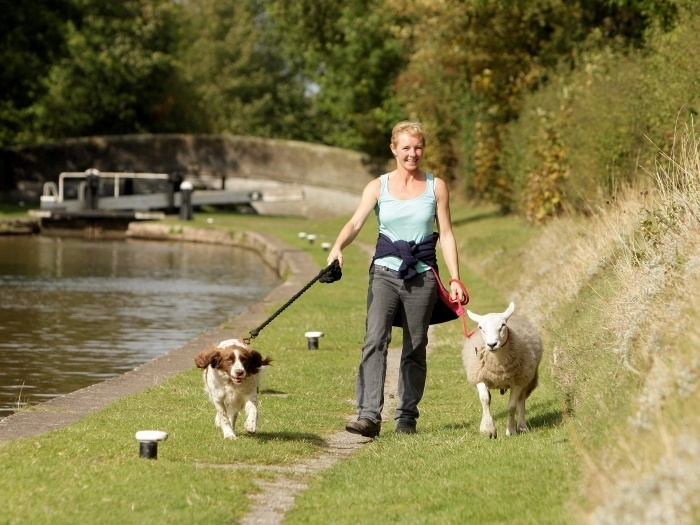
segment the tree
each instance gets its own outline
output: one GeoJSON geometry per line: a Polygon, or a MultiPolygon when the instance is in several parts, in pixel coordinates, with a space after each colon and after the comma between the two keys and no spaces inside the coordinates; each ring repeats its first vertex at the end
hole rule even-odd
{"type": "Polygon", "coordinates": [[[313,118],[317,126],[319,139],[324,143],[362,151],[384,160],[388,155],[391,128],[396,121],[408,116],[398,103],[395,90],[396,79],[410,56],[392,34],[391,28],[401,24],[402,18],[387,10],[384,1],[360,0],[267,0],[266,5],[275,33],[284,36],[286,62],[302,76],[315,110],[313,118]]]}
{"type": "Polygon", "coordinates": [[[311,135],[308,116],[310,105],[304,94],[305,86],[294,70],[283,59],[280,52],[281,43],[270,29],[270,20],[259,2],[252,0],[191,0],[183,3],[185,33],[182,38],[183,45],[180,57],[181,72],[195,95],[192,104],[198,108],[205,121],[204,125],[209,132],[283,138],[306,139],[311,135]]]}
{"type": "Polygon", "coordinates": [[[173,110],[176,102],[167,87],[173,80],[175,69],[171,51],[175,43],[174,23],[172,17],[176,6],[168,0],[114,0],[107,2],[96,0],[74,0],[81,18],[66,25],[66,54],[53,64],[44,81],[45,93],[31,109],[36,120],[33,132],[35,140],[42,140],[98,134],[120,134],[161,131],[178,127],[172,124],[173,110]]]}
{"type": "Polygon", "coordinates": [[[17,2],[10,0],[0,0],[0,11],[4,14],[0,19],[0,69],[0,146],[10,145],[27,140],[26,128],[30,125],[28,108],[46,92],[42,81],[51,65],[65,50],[64,28],[67,21],[76,17],[77,13],[69,0],[36,0],[31,2],[17,2]]]}
{"type": "Polygon", "coordinates": [[[618,40],[635,46],[643,43],[644,29],[657,20],[667,25],[674,16],[673,0],[580,0],[573,2],[561,0],[475,0],[467,1],[417,0],[408,4],[397,0],[384,0],[393,11],[408,17],[415,30],[401,30],[397,33],[407,48],[412,50],[409,64],[399,77],[399,96],[411,113],[423,115],[440,146],[436,168],[446,177],[465,180],[465,186],[480,196],[499,204],[505,212],[510,210],[516,196],[512,182],[502,168],[500,152],[504,143],[506,126],[519,118],[524,97],[540,88],[558,67],[573,67],[575,51],[594,32],[606,40],[618,40]]]}

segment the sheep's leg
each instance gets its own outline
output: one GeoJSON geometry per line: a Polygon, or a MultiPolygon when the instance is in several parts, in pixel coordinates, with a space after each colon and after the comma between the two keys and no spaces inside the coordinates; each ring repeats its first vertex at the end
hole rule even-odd
{"type": "Polygon", "coordinates": [[[527,399],[538,384],[538,371],[536,368],[534,376],[526,388],[522,392],[518,404],[518,431],[523,432],[527,432],[529,431],[525,417],[525,404],[527,399]]]}
{"type": "Polygon", "coordinates": [[[519,417],[518,424],[518,429],[522,428],[520,423],[524,423],[524,389],[519,386],[512,386],[508,404],[508,416],[506,434],[509,436],[516,434],[516,409],[518,412],[519,417]],[[521,402],[521,397],[523,409],[522,414],[520,410],[521,402]],[[522,417],[522,422],[520,418],[520,417],[522,417]]]}
{"type": "Polygon", "coordinates": [[[491,395],[489,390],[485,383],[481,382],[476,385],[476,386],[482,406],[482,418],[480,426],[480,432],[488,434],[490,438],[497,438],[497,433],[490,410],[491,395]]]}
{"type": "Polygon", "coordinates": [[[529,431],[525,417],[525,404],[527,397],[526,391],[522,391],[520,396],[518,400],[517,407],[518,418],[517,429],[520,432],[525,433],[529,431]]]}
{"type": "Polygon", "coordinates": [[[247,416],[245,424],[245,428],[248,433],[253,434],[256,432],[257,428],[258,411],[257,410],[256,401],[252,400],[247,400],[245,406],[245,411],[247,416]]]}

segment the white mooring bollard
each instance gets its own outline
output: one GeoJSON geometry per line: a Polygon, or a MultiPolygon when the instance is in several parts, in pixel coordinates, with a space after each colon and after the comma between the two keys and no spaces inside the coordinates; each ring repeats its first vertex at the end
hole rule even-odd
{"type": "Polygon", "coordinates": [[[136,432],[135,437],[140,442],[139,453],[140,457],[150,459],[157,459],[157,450],[158,442],[166,440],[168,436],[167,432],[154,430],[144,430],[136,432]]]}

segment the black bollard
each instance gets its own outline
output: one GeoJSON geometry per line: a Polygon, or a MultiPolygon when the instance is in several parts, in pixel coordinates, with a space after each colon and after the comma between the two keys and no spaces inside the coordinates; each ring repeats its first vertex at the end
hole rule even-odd
{"type": "Polygon", "coordinates": [[[180,186],[180,195],[181,199],[179,211],[179,216],[180,220],[193,220],[192,201],[192,197],[193,187],[191,183],[185,180],[180,186]]]}
{"type": "Polygon", "coordinates": [[[139,454],[141,458],[153,459],[157,459],[157,454],[158,442],[140,442],[139,454]]]}
{"type": "Polygon", "coordinates": [[[157,450],[159,441],[165,441],[169,435],[166,432],[153,430],[144,430],[136,432],[135,436],[139,443],[139,456],[148,459],[157,459],[157,450]]]}
{"type": "Polygon", "coordinates": [[[100,176],[99,170],[92,168],[85,171],[86,178],[85,193],[86,208],[90,210],[96,210],[98,207],[100,176]]]}
{"type": "Polygon", "coordinates": [[[183,179],[182,175],[179,173],[170,173],[169,176],[169,183],[167,186],[166,195],[168,213],[172,213],[175,209],[175,194],[178,192],[183,179]]]}
{"type": "Polygon", "coordinates": [[[307,338],[308,348],[310,350],[315,350],[319,348],[318,343],[319,338],[325,334],[323,332],[315,331],[310,332],[306,332],[305,337],[307,338]]]}

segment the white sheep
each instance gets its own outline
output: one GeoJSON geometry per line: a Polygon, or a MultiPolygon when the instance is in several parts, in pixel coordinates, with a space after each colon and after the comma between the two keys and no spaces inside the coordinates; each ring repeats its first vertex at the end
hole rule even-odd
{"type": "Polygon", "coordinates": [[[467,310],[467,315],[479,325],[465,341],[462,352],[462,357],[469,383],[477,389],[483,409],[480,432],[489,434],[489,438],[497,438],[497,433],[490,410],[490,389],[499,389],[502,395],[510,388],[506,434],[510,436],[516,433],[515,411],[518,410],[517,431],[528,432],[525,416],[525,401],[536,387],[538,383],[538,367],[542,357],[542,342],[537,330],[530,322],[520,316],[512,316],[515,306],[512,301],[505,312],[479,315],[467,310]]]}

